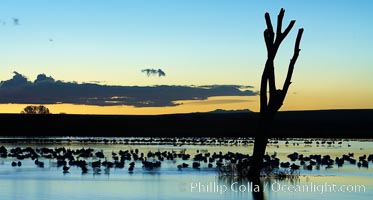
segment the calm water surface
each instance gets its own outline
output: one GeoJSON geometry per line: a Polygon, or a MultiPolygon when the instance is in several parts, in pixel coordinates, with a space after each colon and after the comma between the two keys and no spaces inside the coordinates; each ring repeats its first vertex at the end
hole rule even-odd
{"type": "MultiPolygon", "coordinates": [[[[201,169],[189,169],[177,170],[177,165],[185,161],[180,160],[162,161],[162,167],[151,171],[143,169],[140,160],[136,163],[134,173],[128,173],[128,160],[124,169],[111,169],[108,174],[93,174],[91,171],[87,174],[82,175],[80,169],[72,166],[69,173],[62,173],[62,169],[56,167],[55,161],[41,158],[45,163],[45,168],[37,168],[31,159],[22,160],[22,167],[11,167],[11,162],[17,159],[12,158],[0,159],[0,191],[1,199],[54,199],[58,200],[79,199],[180,199],[253,199],[252,190],[256,188],[250,182],[233,178],[219,177],[215,169],[208,168],[206,163],[201,163],[201,169]]],[[[373,168],[361,168],[347,163],[342,167],[338,168],[335,164],[330,170],[323,167],[319,170],[300,170],[300,179],[280,181],[266,179],[261,181],[264,186],[264,195],[266,199],[369,199],[373,194],[373,168]],[[296,191],[295,187],[303,191],[296,191]]],[[[187,153],[194,155],[197,151],[220,152],[236,152],[252,154],[253,145],[244,146],[188,145],[183,146],[163,145],[134,145],[112,144],[83,144],[71,142],[62,144],[30,144],[0,143],[8,149],[16,147],[64,147],[74,149],[91,147],[97,151],[102,150],[110,158],[113,151],[118,152],[119,150],[138,149],[146,154],[149,150],[153,151],[179,151],[185,149],[187,153]]],[[[355,154],[355,159],[364,154],[373,154],[373,141],[345,141],[341,144],[327,145],[319,145],[305,146],[302,141],[290,141],[288,146],[281,140],[278,144],[269,145],[267,150],[270,155],[276,152],[281,161],[289,161],[289,159],[285,156],[296,151],[305,155],[315,154],[330,155],[334,159],[350,152],[355,154]]],[[[373,166],[372,162],[368,163],[373,166]]]]}

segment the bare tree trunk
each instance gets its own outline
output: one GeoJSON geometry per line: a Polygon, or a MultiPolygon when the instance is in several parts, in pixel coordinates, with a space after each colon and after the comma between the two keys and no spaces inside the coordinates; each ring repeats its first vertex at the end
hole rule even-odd
{"type": "Polygon", "coordinates": [[[278,17],[276,35],[274,33],[270,17],[268,13],[265,13],[265,17],[267,28],[264,32],[264,37],[267,49],[267,59],[261,80],[260,97],[260,117],[258,127],[258,131],[255,138],[255,143],[252,161],[252,167],[251,165],[249,176],[254,177],[259,177],[263,163],[263,159],[268,139],[268,133],[271,129],[273,121],[275,115],[282,105],[290,85],[295,63],[298,57],[300,51],[299,47],[304,28],[299,29],[298,32],[295,44],[294,53],[289,65],[286,79],[282,89],[276,89],[274,69],[274,59],[281,43],[295,24],[295,20],[291,21],[286,29],[282,33],[282,21],[284,16],[285,10],[281,9],[278,17]],[[269,87],[269,100],[267,100],[267,84],[269,87]]]}

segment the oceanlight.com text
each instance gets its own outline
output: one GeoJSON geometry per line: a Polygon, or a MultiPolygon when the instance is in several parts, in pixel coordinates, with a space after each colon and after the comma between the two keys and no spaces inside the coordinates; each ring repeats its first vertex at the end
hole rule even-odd
{"type": "Polygon", "coordinates": [[[270,189],[274,192],[304,192],[321,193],[319,194],[338,192],[352,193],[354,192],[358,193],[367,191],[365,185],[353,184],[341,184],[341,185],[333,183],[315,183],[311,182],[306,184],[286,184],[279,182],[275,182],[270,185],[270,189]]]}

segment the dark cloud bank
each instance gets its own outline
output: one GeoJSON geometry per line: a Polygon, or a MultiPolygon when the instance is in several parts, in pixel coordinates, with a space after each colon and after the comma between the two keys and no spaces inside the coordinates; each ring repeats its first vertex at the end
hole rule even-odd
{"type": "Polygon", "coordinates": [[[172,101],[183,100],[202,100],[214,96],[254,96],[258,93],[253,91],[251,86],[229,85],[215,85],[193,86],[170,86],[166,85],[154,86],[115,86],[103,85],[92,83],[83,83],[81,84],[69,82],[57,81],[43,74],[39,74],[34,82],[29,81],[21,74],[14,72],[13,78],[5,81],[1,81],[0,86],[0,103],[15,103],[38,104],[44,104],[67,103],[105,106],[106,105],[130,105],[138,107],[150,107],[173,106],[177,105],[172,101]]]}

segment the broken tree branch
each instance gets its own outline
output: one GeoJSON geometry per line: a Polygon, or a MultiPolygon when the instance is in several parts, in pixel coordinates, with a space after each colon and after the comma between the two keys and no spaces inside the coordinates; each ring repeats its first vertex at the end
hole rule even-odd
{"type": "Polygon", "coordinates": [[[282,40],[286,37],[294,25],[296,21],[295,20],[291,20],[291,21],[288,26],[282,34],[281,39],[282,37],[282,40]]]}
{"type": "Polygon", "coordinates": [[[282,30],[282,23],[284,15],[285,10],[284,10],[282,7],[278,16],[277,25],[277,29],[276,36],[277,38],[280,34],[281,36],[282,30]]]}
{"type": "Polygon", "coordinates": [[[297,38],[296,39],[294,51],[292,59],[291,59],[289,64],[287,76],[283,86],[283,90],[285,96],[291,83],[292,73],[293,75],[294,66],[299,55],[300,49],[299,47],[303,32],[304,29],[302,28],[298,30],[297,38]]]}

